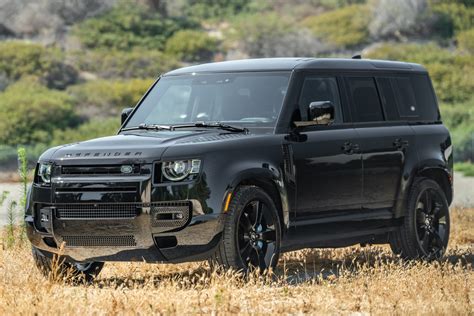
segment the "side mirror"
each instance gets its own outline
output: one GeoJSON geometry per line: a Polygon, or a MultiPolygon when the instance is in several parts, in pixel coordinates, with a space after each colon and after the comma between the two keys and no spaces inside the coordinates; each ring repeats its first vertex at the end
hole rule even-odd
{"type": "Polygon", "coordinates": [[[133,108],[126,108],[122,110],[121,115],[121,124],[122,126],[130,114],[133,110],[133,108]]]}
{"type": "Polygon", "coordinates": [[[317,125],[328,125],[334,122],[334,105],[329,101],[317,101],[315,102],[311,102],[308,108],[308,117],[310,121],[317,125]]]}

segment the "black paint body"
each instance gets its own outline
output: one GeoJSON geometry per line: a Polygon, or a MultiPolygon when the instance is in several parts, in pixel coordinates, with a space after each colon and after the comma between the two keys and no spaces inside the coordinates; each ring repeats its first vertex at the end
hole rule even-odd
{"type": "MultiPolygon", "coordinates": [[[[46,254],[57,253],[62,240],[67,241],[62,253],[75,261],[122,261],[177,262],[206,259],[213,251],[221,238],[226,195],[242,184],[259,185],[275,199],[282,220],[282,251],[312,247],[338,247],[361,243],[387,243],[389,232],[397,226],[404,215],[407,193],[414,178],[418,176],[429,177],[440,183],[450,203],[452,198],[452,148],[449,133],[440,120],[422,121],[399,120],[367,123],[355,123],[352,103],[345,78],[352,76],[372,77],[402,74],[427,74],[421,66],[413,64],[362,60],[318,59],[298,59],[294,58],[227,62],[183,68],[164,75],[173,76],[190,73],[280,71],[291,71],[290,83],[277,124],[272,133],[262,133],[257,129],[244,133],[231,133],[216,129],[132,132],[119,131],[118,135],[52,148],[40,156],[40,162],[53,163],[51,187],[32,183],[25,218],[30,242],[46,254]],[[307,74],[336,77],[338,82],[344,121],[327,126],[316,126],[294,129],[292,122],[303,80],[307,74]],[[201,172],[195,179],[177,183],[161,183],[155,174],[163,160],[200,158],[202,162],[201,172]],[[96,218],[92,216],[67,220],[59,216],[72,205],[92,213],[102,206],[118,205],[134,214],[120,218],[96,218]],[[174,226],[161,225],[153,212],[154,207],[167,207],[171,206],[190,211],[187,218],[174,226]],[[119,166],[125,164],[139,167],[132,174],[94,173],[101,166],[119,166]],[[81,174],[67,174],[68,166],[92,167],[81,174]],[[49,225],[40,222],[41,213],[51,217],[49,225]]],[[[431,106],[437,109],[435,100],[431,106]]]]}

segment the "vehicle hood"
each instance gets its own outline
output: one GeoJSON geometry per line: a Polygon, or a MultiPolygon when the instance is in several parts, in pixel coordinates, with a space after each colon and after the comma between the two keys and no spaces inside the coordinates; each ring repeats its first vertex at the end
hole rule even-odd
{"type": "Polygon", "coordinates": [[[160,159],[168,147],[175,144],[193,144],[207,142],[224,141],[230,138],[250,137],[251,136],[243,133],[231,133],[220,131],[211,131],[205,130],[203,131],[137,131],[75,143],[52,148],[43,154],[39,159],[43,161],[47,160],[53,162],[57,162],[61,164],[104,164],[110,161],[116,162],[140,162],[145,163],[160,159]]]}

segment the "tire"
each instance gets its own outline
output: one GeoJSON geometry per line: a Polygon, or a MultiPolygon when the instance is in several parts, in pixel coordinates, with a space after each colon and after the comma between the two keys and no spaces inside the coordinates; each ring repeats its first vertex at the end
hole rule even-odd
{"type": "Polygon", "coordinates": [[[414,182],[410,190],[407,205],[406,215],[404,216],[402,225],[394,232],[390,235],[390,245],[394,253],[399,255],[405,259],[420,259],[429,260],[440,259],[444,254],[448,244],[449,238],[450,227],[449,206],[444,192],[436,182],[427,178],[417,178],[414,182]]]}
{"type": "Polygon", "coordinates": [[[89,262],[85,263],[67,262],[59,260],[56,264],[57,266],[57,270],[53,271],[53,267],[55,264],[51,258],[47,257],[37,249],[32,246],[32,253],[34,261],[36,266],[44,276],[44,277],[49,278],[53,272],[56,272],[60,275],[69,276],[71,277],[73,281],[82,280],[89,282],[93,281],[98,275],[104,266],[104,262],[89,262]]]}
{"type": "Polygon", "coordinates": [[[260,273],[277,265],[280,253],[281,231],[280,220],[277,209],[273,200],[266,192],[259,187],[255,186],[240,186],[234,193],[228,210],[225,215],[225,220],[222,238],[215,253],[210,260],[211,266],[218,266],[227,269],[231,268],[240,271],[246,272],[255,268],[260,269],[260,273]]]}

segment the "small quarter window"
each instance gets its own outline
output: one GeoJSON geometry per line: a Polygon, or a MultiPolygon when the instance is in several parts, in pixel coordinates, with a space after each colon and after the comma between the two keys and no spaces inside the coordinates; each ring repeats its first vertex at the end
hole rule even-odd
{"type": "Polygon", "coordinates": [[[347,79],[349,89],[349,93],[351,97],[353,106],[354,122],[375,122],[384,120],[382,109],[378,93],[375,84],[374,78],[362,77],[351,77],[347,79]]]}
{"type": "Polygon", "coordinates": [[[398,108],[401,118],[419,118],[419,109],[416,101],[415,94],[413,88],[412,83],[409,77],[398,77],[394,79],[397,88],[398,104],[398,108]]]}

